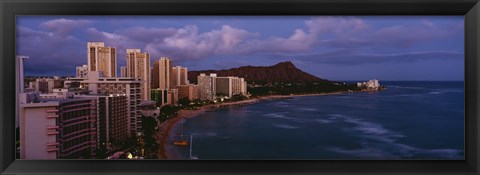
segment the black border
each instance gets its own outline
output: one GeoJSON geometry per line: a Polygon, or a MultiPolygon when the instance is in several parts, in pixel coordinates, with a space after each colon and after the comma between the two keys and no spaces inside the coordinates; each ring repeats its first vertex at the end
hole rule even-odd
{"type": "Polygon", "coordinates": [[[480,170],[479,119],[479,99],[480,17],[480,5],[479,0],[296,0],[188,0],[142,0],[138,1],[130,0],[109,0],[103,1],[83,0],[0,0],[0,24],[1,28],[0,67],[0,170],[1,174],[153,174],[211,174],[215,173],[230,174],[276,174],[280,173],[295,174],[350,174],[354,173],[363,174],[479,174],[480,170]],[[164,161],[146,160],[142,161],[80,160],[55,160],[49,161],[15,160],[14,140],[15,90],[15,15],[465,15],[465,55],[466,125],[465,143],[466,160],[456,161],[451,160],[435,161],[431,160],[425,161],[402,160],[394,161],[289,161],[164,161]]]}

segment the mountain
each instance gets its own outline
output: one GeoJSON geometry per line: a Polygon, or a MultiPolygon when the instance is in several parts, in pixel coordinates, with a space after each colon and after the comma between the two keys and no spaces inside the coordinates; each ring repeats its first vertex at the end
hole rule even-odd
{"type": "Polygon", "coordinates": [[[271,66],[246,66],[224,70],[212,70],[190,71],[188,73],[188,78],[192,83],[196,83],[197,77],[200,73],[206,73],[207,75],[211,73],[215,73],[219,76],[233,76],[245,78],[248,83],[255,82],[257,83],[270,82],[325,82],[329,80],[322,79],[307,73],[299,69],[291,62],[287,61],[288,62],[281,62],[275,65],[271,66]]]}

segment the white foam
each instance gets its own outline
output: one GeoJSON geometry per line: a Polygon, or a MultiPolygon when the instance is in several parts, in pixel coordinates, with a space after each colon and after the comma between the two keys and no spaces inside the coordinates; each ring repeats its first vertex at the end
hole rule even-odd
{"type": "Polygon", "coordinates": [[[298,127],[290,125],[282,124],[271,124],[274,126],[279,128],[290,129],[297,129],[298,127]]]}

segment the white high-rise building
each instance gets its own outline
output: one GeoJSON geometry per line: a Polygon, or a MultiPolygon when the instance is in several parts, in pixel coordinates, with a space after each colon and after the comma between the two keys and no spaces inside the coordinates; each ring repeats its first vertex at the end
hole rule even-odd
{"type": "Polygon", "coordinates": [[[25,86],[24,77],[24,59],[29,59],[29,57],[27,56],[23,56],[17,55],[16,58],[16,89],[15,87],[16,95],[16,116],[15,120],[16,126],[17,127],[20,125],[18,124],[19,118],[19,113],[18,115],[19,107],[19,95],[20,93],[24,93],[25,86]]]}
{"type": "Polygon", "coordinates": [[[131,77],[140,78],[142,82],[141,84],[142,92],[141,96],[142,100],[146,101],[150,100],[151,79],[150,66],[150,54],[148,53],[142,53],[140,49],[127,49],[126,53],[127,57],[127,76],[125,77],[131,77]]]}
{"type": "Polygon", "coordinates": [[[200,99],[203,100],[213,100],[215,99],[216,85],[216,74],[213,74],[207,75],[203,73],[201,73],[197,78],[199,90],[200,92],[200,99]]]}
{"type": "Polygon", "coordinates": [[[105,77],[117,77],[117,66],[116,53],[116,49],[112,47],[105,47],[105,44],[102,42],[88,42],[87,45],[88,70],[89,71],[97,71],[102,72],[105,77]]]}
{"type": "Polygon", "coordinates": [[[172,87],[181,86],[181,85],[185,85],[189,84],[188,79],[188,70],[186,67],[176,66],[172,68],[172,87]]]}

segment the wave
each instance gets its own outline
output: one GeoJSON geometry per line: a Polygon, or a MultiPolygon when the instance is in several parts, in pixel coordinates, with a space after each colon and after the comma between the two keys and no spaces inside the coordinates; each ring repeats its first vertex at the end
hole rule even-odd
{"type": "Polygon", "coordinates": [[[401,86],[396,86],[386,85],[388,89],[388,87],[390,87],[402,89],[415,89],[419,90],[422,89],[426,89],[423,87],[415,87],[401,86]]]}
{"type": "Polygon", "coordinates": [[[330,123],[334,122],[333,121],[325,119],[315,119],[314,121],[325,124],[330,123]]]}
{"type": "Polygon", "coordinates": [[[313,108],[298,108],[298,110],[307,111],[317,111],[317,109],[313,108]]]}
{"type": "Polygon", "coordinates": [[[279,128],[290,129],[297,129],[298,127],[290,125],[282,124],[271,124],[274,126],[279,128]]]}

